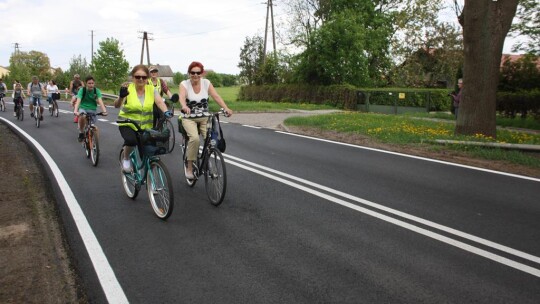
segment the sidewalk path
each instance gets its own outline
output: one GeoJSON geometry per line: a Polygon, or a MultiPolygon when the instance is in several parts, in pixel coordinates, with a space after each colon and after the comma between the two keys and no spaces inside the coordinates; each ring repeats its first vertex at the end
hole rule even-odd
{"type": "Polygon", "coordinates": [[[288,131],[287,127],[283,123],[284,120],[290,117],[309,116],[339,112],[341,110],[315,110],[311,111],[303,110],[290,110],[287,112],[259,112],[249,113],[243,112],[239,113],[235,113],[230,117],[223,117],[222,120],[233,123],[238,123],[243,125],[247,125],[260,127],[273,129],[278,130],[283,130],[288,131]]]}

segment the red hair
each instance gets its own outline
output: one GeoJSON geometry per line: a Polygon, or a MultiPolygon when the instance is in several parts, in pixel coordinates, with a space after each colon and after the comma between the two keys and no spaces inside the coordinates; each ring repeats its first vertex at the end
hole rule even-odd
{"type": "Polygon", "coordinates": [[[199,67],[201,70],[201,72],[204,72],[204,67],[202,63],[195,61],[194,61],[189,65],[188,70],[187,72],[190,73],[192,68],[195,67],[199,67]]]}

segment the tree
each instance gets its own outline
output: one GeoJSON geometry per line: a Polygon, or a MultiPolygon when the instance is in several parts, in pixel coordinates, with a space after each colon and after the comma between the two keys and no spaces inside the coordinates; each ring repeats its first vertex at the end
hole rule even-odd
{"type": "Polygon", "coordinates": [[[206,72],[205,78],[206,78],[211,81],[212,85],[215,87],[219,87],[223,86],[222,81],[221,75],[213,71],[210,70],[206,72]]]}
{"type": "Polygon", "coordinates": [[[380,82],[382,71],[387,69],[389,63],[388,59],[389,40],[392,29],[387,15],[376,10],[373,1],[367,0],[350,1],[346,0],[336,0],[332,1],[319,1],[317,10],[311,13],[314,17],[310,18],[321,23],[316,29],[311,28],[305,33],[310,33],[302,53],[297,56],[297,62],[295,66],[296,79],[302,82],[326,85],[347,83],[359,86],[371,85],[380,82]]]}
{"type": "Polygon", "coordinates": [[[31,77],[32,73],[29,66],[25,62],[25,52],[19,52],[17,53],[13,53],[10,59],[10,77],[13,81],[18,80],[23,84],[23,87],[25,87],[26,83],[30,82],[31,77]]]}
{"type": "Polygon", "coordinates": [[[23,83],[26,82],[30,82],[31,76],[39,76],[40,81],[44,81],[48,80],[51,76],[50,69],[50,61],[47,55],[41,52],[33,50],[29,52],[21,52],[13,53],[10,59],[10,67],[11,79],[15,79],[19,80],[23,83]]]}
{"type": "Polygon", "coordinates": [[[263,47],[263,38],[259,36],[255,36],[251,37],[246,37],[244,45],[241,49],[240,56],[240,61],[238,64],[240,71],[239,78],[245,83],[249,85],[255,84],[256,76],[262,65],[264,60],[263,47]]]}
{"type": "Polygon", "coordinates": [[[223,86],[228,87],[237,85],[237,77],[236,75],[228,74],[220,74],[222,78],[223,82],[223,86]]]}
{"type": "Polygon", "coordinates": [[[80,54],[77,56],[73,56],[71,60],[70,59],[70,64],[69,68],[66,72],[72,79],[75,74],[79,74],[83,80],[87,75],[91,74],[90,73],[90,69],[85,58],[83,58],[80,54]]]}
{"type": "Polygon", "coordinates": [[[529,38],[530,39],[526,42],[517,43],[512,50],[517,51],[524,51],[538,55],[540,55],[540,2],[537,0],[521,0],[516,13],[517,21],[512,26],[511,31],[513,36],[520,36],[529,38]]]}
{"type": "Polygon", "coordinates": [[[531,54],[527,54],[515,61],[513,61],[508,58],[503,59],[503,64],[500,75],[500,80],[498,88],[502,91],[507,91],[530,90],[537,88],[540,88],[540,71],[537,66],[537,62],[539,58],[531,54]]]}
{"type": "Polygon", "coordinates": [[[175,85],[179,85],[186,77],[185,75],[179,72],[175,72],[173,76],[173,82],[175,85]]]}
{"type": "Polygon", "coordinates": [[[464,44],[463,90],[459,113],[456,124],[455,133],[467,135],[481,134],[496,138],[496,94],[499,77],[500,65],[504,41],[509,31],[520,0],[491,1],[485,0],[466,0],[464,6],[460,22],[463,28],[464,44]]]}
{"type": "Polygon", "coordinates": [[[90,70],[96,80],[97,86],[104,89],[116,92],[119,90],[120,85],[126,80],[129,70],[129,64],[119,46],[119,41],[113,38],[107,38],[106,40],[99,43],[99,48],[94,56],[94,59],[90,66],[90,70]]]}

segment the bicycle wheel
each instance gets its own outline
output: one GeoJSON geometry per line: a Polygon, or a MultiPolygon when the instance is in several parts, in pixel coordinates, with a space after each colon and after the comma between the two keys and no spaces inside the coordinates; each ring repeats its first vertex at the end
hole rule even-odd
{"type": "Polygon", "coordinates": [[[3,97],[0,102],[0,110],[3,112],[7,111],[6,110],[5,103],[3,99],[3,97]]]}
{"type": "Polygon", "coordinates": [[[151,161],[146,181],[148,194],[151,205],[156,215],[163,220],[167,219],[172,213],[174,205],[174,194],[172,186],[172,181],[168,171],[160,160],[151,161]]]}
{"type": "Polygon", "coordinates": [[[52,116],[54,115],[54,103],[51,103],[49,109],[48,109],[51,117],[52,116]]]}
{"type": "Polygon", "coordinates": [[[53,110],[55,117],[58,117],[59,115],[59,111],[57,101],[53,101],[53,109],[55,110],[53,110]]]}
{"type": "Polygon", "coordinates": [[[120,150],[119,161],[120,169],[122,181],[122,183],[124,191],[129,198],[134,199],[136,198],[139,192],[140,188],[140,186],[136,179],[135,173],[124,173],[122,170],[122,165],[124,149],[123,148],[120,150]]]}
{"type": "Polygon", "coordinates": [[[85,151],[85,154],[87,158],[90,158],[91,154],[90,141],[89,136],[89,130],[85,130],[84,135],[84,139],[82,142],[82,146],[85,151]]]}
{"type": "Polygon", "coordinates": [[[205,184],[207,195],[211,203],[215,206],[219,206],[222,202],[225,196],[226,190],[226,185],[227,179],[224,159],[220,151],[216,149],[211,149],[208,156],[206,160],[206,165],[204,166],[204,170],[205,184]]]}
{"type": "Polygon", "coordinates": [[[174,150],[175,144],[175,136],[174,127],[171,121],[167,119],[166,123],[167,127],[170,131],[169,142],[168,152],[170,153],[174,150]]]}
{"type": "Polygon", "coordinates": [[[22,104],[19,109],[20,120],[23,121],[24,117],[24,109],[22,104]]]}
{"type": "Polygon", "coordinates": [[[96,130],[94,129],[90,129],[89,132],[89,136],[88,138],[89,140],[90,156],[93,166],[97,166],[99,159],[99,145],[98,138],[96,134],[96,130]]]}
{"type": "Polygon", "coordinates": [[[34,106],[34,113],[35,111],[34,116],[36,121],[36,125],[38,129],[40,126],[41,117],[40,113],[41,114],[38,106],[34,106]],[[36,109],[37,107],[37,111],[36,109]]]}

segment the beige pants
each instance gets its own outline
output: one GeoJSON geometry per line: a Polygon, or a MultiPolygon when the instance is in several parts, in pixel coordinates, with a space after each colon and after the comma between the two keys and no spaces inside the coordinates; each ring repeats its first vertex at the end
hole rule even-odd
{"type": "Polygon", "coordinates": [[[198,118],[182,118],[182,124],[189,138],[188,146],[187,151],[187,161],[195,161],[197,158],[198,151],[200,144],[200,138],[199,133],[205,138],[207,131],[207,123],[208,117],[202,117],[198,118]]]}

